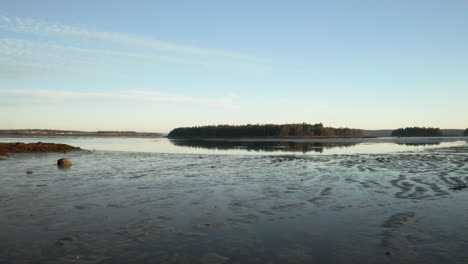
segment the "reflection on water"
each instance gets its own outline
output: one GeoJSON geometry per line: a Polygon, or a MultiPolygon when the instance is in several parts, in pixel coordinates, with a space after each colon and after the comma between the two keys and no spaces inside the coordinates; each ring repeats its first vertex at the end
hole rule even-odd
{"type": "Polygon", "coordinates": [[[299,154],[322,155],[369,153],[390,153],[410,151],[421,151],[436,148],[442,148],[467,145],[466,138],[457,137],[431,138],[386,138],[314,139],[255,139],[223,140],[219,139],[203,140],[189,140],[185,139],[173,140],[165,138],[118,138],[62,137],[54,137],[52,138],[0,138],[0,142],[18,142],[31,143],[36,142],[69,144],[87,150],[138,152],[193,154],[257,155],[299,154]]]}
{"type": "Polygon", "coordinates": [[[280,142],[268,141],[258,142],[250,141],[246,142],[238,141],[220,141],[196,139],[177,139],[169,141],[176,146],[184,147],[208,149],[213,150],[243,150],[261,152],[303,152],[301,153],[315,152],[322,153],[325,149],[350,147],[357,145],[357,143],[345,142],[280,142]]]}
{"type": "Polygon", "coordinates": [[[397,143],[398,145],[411,146],[418,146],[422,147],[429,146],[436,146],[440,145],[440,142],[427,142],[423,143],[397,143]]]}

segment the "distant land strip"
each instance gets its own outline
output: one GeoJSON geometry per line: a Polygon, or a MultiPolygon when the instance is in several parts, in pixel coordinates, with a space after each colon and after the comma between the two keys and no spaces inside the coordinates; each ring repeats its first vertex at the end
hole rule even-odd
{"type": "Polygon", "coordinates": [[[164,135],[162,133],[148,132],[122,131],[101,131],[89,132],[85,131],[63,130],[35,129],[13,129],[11,130],[0,130],[0,137],[56,137],[54,136],[63,137],[152,137],[161,137],[164,135]]]}

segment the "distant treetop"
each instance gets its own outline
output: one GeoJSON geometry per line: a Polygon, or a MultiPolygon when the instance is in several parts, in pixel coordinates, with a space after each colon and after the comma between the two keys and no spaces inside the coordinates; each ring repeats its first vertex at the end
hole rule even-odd
{"type": "Polygon", "coordinates": [[[176,138],[181,137],[190,138],[199,137],[197,138],[210,137],[224,138],[247,137],[363,137],[365,136],[362,131],[357,129],[324,127],[322,123],[316,124],[311,124],[303,123],[301,124],[259,124],[237,125],[224,125],[202,126],[177,128],[171,131],[168,135],[169,138],[176,138]]]}
{"type": "Polygon", "coordinates": [[[393,131],[391,135],[394,137],[426,137],[443,136],[442,132],[439,128],[435,128],[427,127],[429,128],[423,127],[409,127],[405,128],[400,128],[396,130],[393,131]]]}

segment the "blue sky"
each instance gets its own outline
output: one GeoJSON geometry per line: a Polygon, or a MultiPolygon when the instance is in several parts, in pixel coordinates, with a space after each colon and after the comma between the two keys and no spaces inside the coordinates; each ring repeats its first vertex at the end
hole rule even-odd
{"type": "Polygon", "coordinates": [[[370,0],[314,1],[53,1],[2,0],[0,10],[0,128],[50,128],[54,129],[168,131],[179,126],[218,124],[321,122],[326,125],[373,129],[412,126],[435,126],[443,128],[466,128],[468,112],[468,1],[370,0]]]}

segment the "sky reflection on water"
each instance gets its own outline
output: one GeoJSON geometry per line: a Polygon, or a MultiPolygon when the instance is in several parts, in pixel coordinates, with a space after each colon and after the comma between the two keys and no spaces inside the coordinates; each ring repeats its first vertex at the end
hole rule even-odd
{"type": "Polygon", "coordinates": [[[21,142],[28,143],[32,142],[57,143],[67,144],[80,147],[87,150],[124,151],[135,152],[197,154],[265,155],[292,154],[340,154],[373,153],[388,153],[408,151],[419,151],[427,149],[459,146],[463,146],[467,144],[467,137],[441,138],[409,138],[405,139],[397,138],[362,139],[289,139],[291,140],[277,139],[262,140],[254,139],[232,140],[196,140],[178,139],[154,138],[119,138],[55,137],[53,138],[0,138],[0,142],[21,142]]]}

